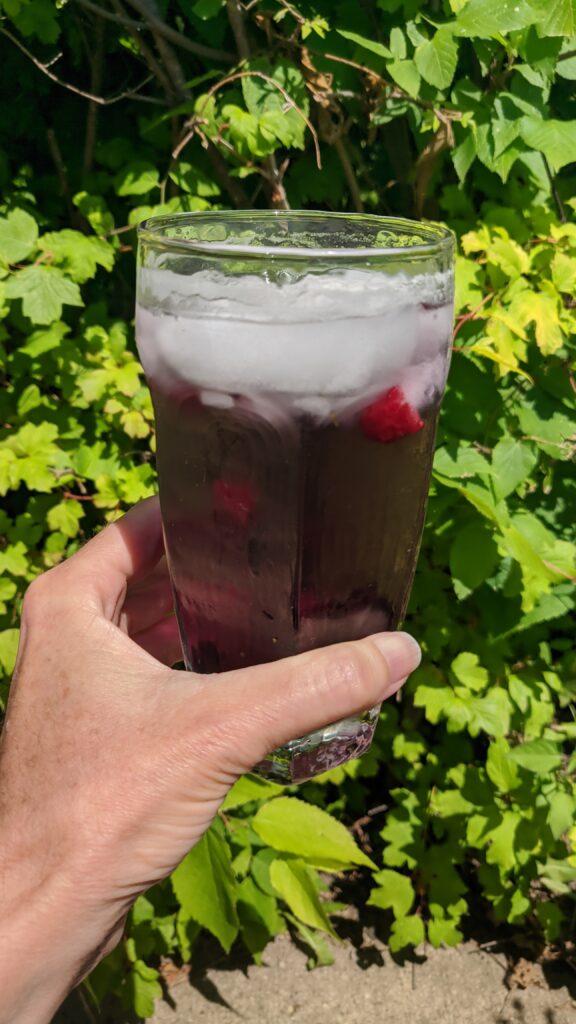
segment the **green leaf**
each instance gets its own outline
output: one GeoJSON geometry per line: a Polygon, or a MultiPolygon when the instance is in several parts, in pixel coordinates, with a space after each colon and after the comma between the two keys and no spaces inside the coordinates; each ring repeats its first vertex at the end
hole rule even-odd
{"type": "Polygon", "coordinates": [[[54,263],[61,265],[66,273],[75,281],[82,283],[95,276],[98,265],[109,271],[113,268],[115,260],[115,252],[112,246],[103,239],[92,236],[87,236],[77,231],[69,229],[65,229],[57,232],[50,232],[42,236],[39,241],[38,246],[44,252],[51,255],[54,263]]]}
{"type": "Polygon", "coordinates": [[[553,792],[550,798],[548,816],[547,818],[553,837],[558,840],[573,826],[576,821],[576,799],[573,794],[560,790],[553,792]]]}
{"type": "Polygon", "coordinates": [[[552,279],[558,291],[572,296],[576,291],[576,257],[567,255],[557,250],[551,263],[552,279]]]}
{"type": "Polygon", "coordinates": [[[389,948],[394,953],[398,952],[403,949],[410,946],[416,947],[425,940],[425,931],[422,919],[416,915],[410,915],[397,920],[393,923],[389,940],[389,948]]]}
{"type": "Polygon", "coordinates": [[[196,0],[192,7],[193,13],[203,21],[210,20],[218,15],[225,3],[225,0],[196,0]]]}
{"type": "Polygon", "coordinates": [[[538,459],[533,446],[527,443],[509,438],[502,438],[494,448],[492,454],[492,464],[494,471],[492,482],[495,494],[498,499],[504,498],[514,491],[526,478],[530,476],[536,465],[538,459]]]}
{"type": "Polygon", "coordinates": [[[576,5],[575,0],[532,0],[532,4],[538,12],[538,30],[540,35],[547,37],[563,36],[568,37],[576,35],[576,5]]]}
{"type": "Polygon", "coordinates": [[[535,739],[510,749],[509,757],[517,764],[529,771],[538,775],[546,775],[558,769],[562,763],[562,755],[557,744],[550,740],[542,739],[535,739]]]}
{"type": "Polygon", "coordinates": [[[317,928],[336,937],[336,934],[320,901],[316,887],[311,877],[310,870],[303,861],[295,858],[285,859],[278,857],[270,864],[270,876],[273,887],[277,893],[298,919],[313,928],[317,928]]]}
{"type": "Polygon", "coordinates": [[[159,975],[158,971],[147,965],[141,960],[135,960],[125,982],[135,1011],[139,1017],[148,1018],[154,1014],[155,1000],[162,997],[163,991],[158,979],[159,975]]]}
{"type": "Polygon", "coordinates": [[[488,751],[486,762],[486,771],[488,776],[500,793],[508,793],[517,787],[521,781],[515,762],[510,759],[510,748],[505,739],[501,737],[491,742],[488,751]]]}
{"type": "Polygon", "coordinates": [[[457,596],[461,598],[466,597],[475,590],[487,579],[491,576],[499,560],[497,545],[491,533],[482,523],[471,523],[459,530],[450,549],[449,564],[457,596]]]}
{"type": "Polygon", "coordinates": [[[78,285],[67,278],[62,271],[55,267],[43,265],[36,265],[20,270],[9,279],[6,288],[7,297],[12,299],[21,298],[23,313],[35,324],[49,324],[61,317],[63,305],[82,306],[83,302],[78,285]]]}
{"type": "Polygon", "coordinates": [[[59,504],[54,506],[49,510],[47,518],[49,529],[59,531],[67,537],[72,538],[78,534],[80,527],[80,522],[84,515],[84,510],[81,503],[73,500],[65,500],[59,504]]]}
{"type": "Polygon", "coordinates": [[[428,923],[427,929],[429,941],[434,948],[438,948],[441,946],[454,947],[460,944],[463,938],[463,934],[458,928],[455,922],[451,919],[439,918],[433,918],[428,923]]]}
{"type": "Polygon", "coordinates": [[[487,670],[480,665],[478,656],[470,652],[462,652],[451,662],[451,669],[459,682],[472,691],[481,691],[485,689],[488,684],[489,678],[487,670]]]}
{"type": "Polygon", "coordinates": [[[527,116],[522,119],[520,128],[522,138],[527,145],[543,153],[550,165],[553,171],[558,171],[566,165],[576,161],[576,121],[563,121],[552,119],[545,120],[536,116],[527,116]]]}
{"type": "Polygon", "coordinates": [[[386,869],[377,873],[374,877],[376,887],[372,889],[367,903],[371,906],[375,906],[384,909],[392,909],[396,918],[401,918],[408,914],[413,905],[415,896],[413,885],[409,877],[396,871],[386,869]]]}
{"type": "Polygon", "coordinates": [[[441,90],[448,88],[454,77],[458,59],[458,43],[453,34],[451,26],[443,26],[437,30],[432,39],[417,47],[414,56],[414,61],[420,74],[425,81],[441,90]]]}
{"type": "Polygon", "coordinates": [[[434,458],[434,471],[442,476],[457,479],[466,479],[475,476],[488,476],[492,474],[491,466],[485,457],[476,448],[462,444],[457,447],[453,446],[437,448],[434,458]]]}
{"type": "Polygon", "coordinates": [[[356,33],[340,29],[336,29],[337,34],[360,47],[387,60],[391,60],[393,55],[390,49],[377,41],[364,37],[356,33]]]}
{"type": "Polygon", "coordinates": [[[387,64],[387,72],[396,83],[410,96],[417,97],[420,91],[421,83],[421,79],[415,64],[413,60],[394,60],[387,64]]]}
{"type": "Polygon", "coordinates": [[[236,907],[237,895],[237,885],[232,869],[229,847],[221,835],[212,827],[189,853],[172,875],[172,885],[176,896],[186,914],[216,937],[225,951],[229,952],[238,933],[239,925],[236,907]]]}
{"type": "Polygon", "coordinates": [[[114,178],[114,185],[118,196],[144,195],[159,186],[159,171],[153,164],[145,160],[136,159],[128,163],[114,178]]]}
{"type": "Polygon", "coordinates": [[[538,874],[542,883],[554,893],[563,894],[569,894],[573,891],[576,880],[576,864],[572,864],[567,860],[558,860],[550,857],[545,864],[538,864],[538,874]]]}
{"type": "Polygon", "coordinates": [[[281,793],[283,787],[269,781],[253,775],[245,775],[236,782],[225,798],[221,806],[221,811],[227,811],[253,801],[264,800],[281,793]]]}
{"type": "Polygon", "coordinates": [[[496,865],[506,872],[511,871],[516,863],[516,856],[514,843],[517,829],[522,819],[518,813],[507,810],[503,812],[501,822],[486,835],[490,843],[486,856],[487,863],[496,865]]]}
{"type": "Polygon", "coordinates": [[[11,675],[15,664],[19,638],[19,629],[15,628],[9,628],[0,632],[0,665],[7,676],[11,675]]]}
{"type": "Polygon", "coordinates": [[[15,209],[0,219],[0,258],[10,264],[18,263],[27,258],[35,249],[38,236],[38,229],[37,224],[33,217],[22,209],[15,209]]]}
{"type": "Polygon", "coordinates": [[[343,825],[318,807],[306,803],[296,798],[281,796],[269,802],[259,809],[253,820],[253,827],[263,840],[275,849],[301,856],[309,863],[320,869],[329,870],[339,870],[359,865],[375,868],[374,862],[361,851],[350,834],[343,825]]]}
{"type": "Polygon", "coordinates": [[[467,36],[483,38],[491,38],[525,28],[537,20],[537,12],[524,0],[470,0],[459,12],[457,18],[457,26],[460,33],[467,36]]]}

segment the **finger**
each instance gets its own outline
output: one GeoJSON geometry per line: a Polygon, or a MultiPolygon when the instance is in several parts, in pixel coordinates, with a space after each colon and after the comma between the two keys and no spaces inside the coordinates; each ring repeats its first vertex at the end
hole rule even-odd
{"type": "Polygon", "coordinates": [[[170,582],[164,562],[164,568],[162,572],[158,572],[158,566],[147,579],[139,583],[134,587],[130,586],[121,613],[119,625],[130,635],[146,629],[173,613],[174,601],[170,582]]]}
{"type": "Polygon", "coordinates": [[[67,561],[57,568],[59,582],[64,582],[72,598],[86,606],[96,607],[101,614],[113,621],[118,621],[128,583],[137,581],[148,574],[159,560],[163,552],[162,526],[158,499],[154,497],[139,503],[121,518],[107,527],[67,561]]]}
{"type": "Polygon", "coordinates": [[[406,633],[383,633],[364,640],[336,645],[273,663],[203,678],[191,701],[184,677],[173,676],[174,684],[183,688],[182,725],[189,730],[203,715],[207,723],[208,745],[207,760],[216,760],[225,773],[233,775],[248,771],[274,749],[292,740],[339,720],[369,709],[396,692],[404,680],[419,665],[421,653],[417,642],[406,633]]]}
{"type": "Polygon", "coordinates": [[[182,650],[176,618],[173,616],[132,635],[132,640],[145,650],[157,660],[170,667],[178,662],[182,661],[182,650]]]}

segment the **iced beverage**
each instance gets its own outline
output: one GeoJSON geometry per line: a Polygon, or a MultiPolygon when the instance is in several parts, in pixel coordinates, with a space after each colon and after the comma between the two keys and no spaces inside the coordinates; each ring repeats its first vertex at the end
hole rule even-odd
{"type": "MultiPolygon", "coordinates": [[[[167,550],[186,668],[206,674],[267,662],[308,649],[396,627],[405,614],[423,526],[438,411],[448,370],[452,321],[451,238],[443,233],[445,259],[417,258],[418,242],[388,261],[376,251],[360,264],[340,256],[290,256],[285,243],[251,255],[254,242],[245,244],[246,251],[211,254],[210,241],[180,244],[167,262],[165,245],[145,244],[138,280],[137,340],[155,406],[160,494],[167,550]]],[[[378,708],[286,745],[256,770],[280,781],[301,781],[362,753],[370,745],[378,708]]],[[[298,224],[298,214],[243,215],[257,224],[277,215],[298,224]]],[[[324,222],[337,215],[315,215],[324,222]]]]}

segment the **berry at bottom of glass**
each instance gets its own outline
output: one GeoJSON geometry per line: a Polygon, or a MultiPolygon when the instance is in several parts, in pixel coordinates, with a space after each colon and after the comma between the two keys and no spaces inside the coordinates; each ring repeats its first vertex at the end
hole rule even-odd
{"type": "MultiPolygon", "coordinates": [[[[157,257],[171,248],[164,237],[161,242],[141,240],[136,338],[154,402],[161,504],[167,551],[186,668],[205,674],[268,662],[299,652],[397,627],[406,610],[423,526],[438,414],[449,362],[452,316],[452,259],[412,266],[409,247],[398,267],[374,249],[374,265],[351,266],[340,256],[318,269],[316,250],[292,262],[281,246],[266,258],[247,241],[242,261],[225,252],[211,255],[209,245],[189,255],[177,248],[168,265],[157,257]]],[[[363,753],[370,745],[378,716],[378,707],[293,741],[271,755],[254,771],[281,782],[301,782],[363,753]]],[[[269,215],[245,215],[269,230],[269,215]]],[[[317,215],[324,222],[337,215],[317,215]]]]}

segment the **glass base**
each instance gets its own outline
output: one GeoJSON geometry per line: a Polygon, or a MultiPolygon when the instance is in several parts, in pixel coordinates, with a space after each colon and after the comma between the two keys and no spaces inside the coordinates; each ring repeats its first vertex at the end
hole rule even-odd
{"type": "Polygon", "coordinates": [[[302,783],[312,778],[348,761],[359,757],[367,751],[372,741],[380,709],[379,705],[359,715],[342,720],[297,740],[292,741],[271,753],[268,758],[258,764],[252,771],[263,778],[283,784],[302,783]]]}

